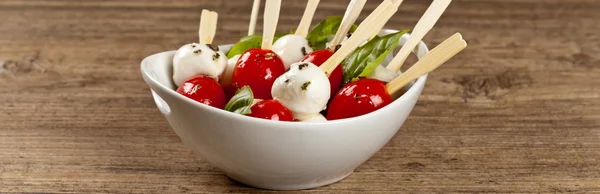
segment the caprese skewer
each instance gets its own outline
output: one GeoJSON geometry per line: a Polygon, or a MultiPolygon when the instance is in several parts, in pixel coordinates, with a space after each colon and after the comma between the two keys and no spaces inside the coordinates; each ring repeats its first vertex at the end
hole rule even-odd
{"type": "MultiPolygon", "coordinates": [[[[236,91],[236,87],[233,87],[232,82],[233,72],[238,61],[241,55],[242,54],[237,54],[228,59],[227,64],[222,77],[219,81],[225,92],[228,99],[232,97],[236,91]]],[[[254,0],[251,13],[248,30],[248,36],[254,35],[258,16],[260,5],[261,0],[254,0]]]]}
{"type": "Polygon", "coordinates": [[[345,85],[334,97],[331,102],[327,116],[327,120],[333,120],[354,117],[370,113],[383,107],[391,103],[392,99],[391,95],[397,92],[403,87],[412,81],[423,75],[432,71],[461,51],[467,46],[460,33],[459,32],[447,39],[428,53],[405,72],[394,80],[386,84],[382,81],[373,79],[365,78],[345,85]]]}
{"type": "Polygon", "coordinates": [[[306,38],[314,14],[319,3],[319,0],[308,0],[304,13],[298,26],[294,34],[290,34],[280,37],[273,45],[273,51],[278,54],[281,58],[284,64],[286,70],[290,68],[291,64],[300,61],[304,56],[313,51],[312,47],[306,38]]]}
{"type": "Polygon", "coordinates": [[[232,85],[236,90],[244,86],[249,86],[254,94],[256,98],[267,100],[272,99],[271,92],[271,88],[276,78],[285,73],[285,68],[282,60],[272,49],[272,45],[279,16],[281,0],[267,0],[265,6],[262,44],[261,48],[250,49],[242,54],[235,65],[232,76],[232,85]]]}
{"type": "Polygon", "coordinates": [[[191,99],[207,105],[222,109],[225,106],[226,100],[223,90],[217,81],[225,67],[227,59],[223,52],[219,51],[218,47],[212,46],[211,44],[216,32],[218,13],[207,10],[202,11],[199,33],[199,43],[193,43],[182,46],[176,53],[173,59],[173,81],[178,87],[177,92],[191,99]]]}
{"type": "Polygon", "coordinates": [[[180,86],[185,81],[197,75],[202,75],[216,79],[220,78],[227,64],[227,59],[224,53],[216,46],[211,44],[215,35],[217,23],[218,14],[215,12],[203,9],[200,23],[199,34],[199,43],[192,43],[184,45],[177,50],[173,59],[173,80],[176,86],[180,86]]]}

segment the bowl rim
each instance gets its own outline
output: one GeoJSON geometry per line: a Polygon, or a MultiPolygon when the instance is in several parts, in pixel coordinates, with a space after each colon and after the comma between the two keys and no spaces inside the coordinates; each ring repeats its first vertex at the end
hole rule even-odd
{"type": "MultiPolygon", "coordinates": [[[[144,67],[155,63],[150,60],[157,55],[162,55],[176,51],[174,50],[152,54],[144,58],[141,63],[141,73],[143,78],[148,85],[153,85],[178,99],[190,104],[196,107],[212,113],[224,116],[229,116],[235,119],[239,119],[245,122],[255,122],[255,124],[272,124],[285,125],[297,127],[305,126],[310,127],[326,125],[352,122],[363,119],[370,116],[375,116],[379,112],[384,112],[381,110],[389,109],[399,105],[402,101],[406,101],[409,96],[420,95],[416,88],[419,87],[424,87],[428,74],[423,75],[416,79],[407,91],[399,97],[395,99],[389,104],[373,112],[354,117],[334,120],[329,120],[325,122],[294,122],[278,121],[256,118],[231,112],[204,104],[198,102],[179,94],[174,90],[164,85],[152,76],[149,75],[149,69],[144,67]]],[[[422,40],[417,47],[424,46],[425,54],[430,51],[426,45],[422,40]]],[[[399,30],[386,29],[382,29],[380,33],[393,33],[399,30]]],[[[222,47],[228,46],[231,44],[226,44],[218,46],[222,47]]],[[[411,36],[407,32],[404,36],[411,36]]],[[[162,100],[163,101],[170,107],[166,101],[162,100]]],[[[161,98],[159,94],[155,95],[161,98]]],[[[154,91],[150,87],[150,91],[154,91]]]]}

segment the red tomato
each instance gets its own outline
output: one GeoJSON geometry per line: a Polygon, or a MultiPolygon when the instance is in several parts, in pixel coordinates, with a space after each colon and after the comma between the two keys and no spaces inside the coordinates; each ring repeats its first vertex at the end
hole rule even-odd
{"type": "MultiPolygon", "coordinates": [[[[311,53],[305,56],[301,61],[304,62],[310,62],[316,65],[316,66],[320,66],[328,59],[334,54],[334,52],[330,50],[326,49],[324,50],[318,50],[311,53]]],[[[334,70],[329,77],[331,92],[332,95],[336,94],[337,92],[340,88],[343,80],[343,75],[342,66],[340,63],[334,70]]]]}
{"type": "Polygon", "coordinates": [[[204,104],[218,108],[223,109],[226,103],[225,95],[223,90],[216,80],[210,77],[198,76],[190,79],[183,83],[176,91],[181,94],[187,97],[204,104]]]}
{"type": "Polygon", "coordinates": [[[390,95],[386,90],[385,84],[381,81],[374,79],[361,79],[350,83],[341,88],[339,92],[334,96],[328,108],[327,120],[331,120],[355,117],[369,113],[379,109],[391,103],[392,99],[390,95]]]}
{"type": "Polygon", "coordinates": [[[285,121],[293,121],[293,117],[291,111],[290,111],[280,103],[276,100],[264,100],[257,103],[253,106],[251,108],[252,113],[249,116],[253,117],[266,119],[270,120],[285,121]]]}
{"type": "Polygon", "coordinates": [[[226,100],[227,101],[228,101],[234,96],[236,91],[232,85],[228,85],[230,86],[222,86],[222,88],[225,94],[226,100]]]}
{"type": "Polygon", "coordinates": [[[234,69],[232,77],[232,85],[237,89],[247,85],[252,89],[255,98],[264,99],[272,99],[271,88],[276,78],[285,73],[285,68],[282,61],[278,55],[272,51],[255,48],[256,49],[251,49],[242,54],[234,69]]]}

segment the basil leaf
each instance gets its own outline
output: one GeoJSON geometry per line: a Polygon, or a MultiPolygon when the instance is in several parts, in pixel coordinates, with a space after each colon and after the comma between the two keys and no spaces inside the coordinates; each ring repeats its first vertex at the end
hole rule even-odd
{"type": "Polygon", "coordinates": [[[262,40],[262,36],[256,35],[249,35],[251,36],[246,36],[241,38],[240,41],[233,45],[233,46],[227,54],[227,58],[231,58],[236,55],[241,54],[250,49],[255,48],[260,48],[261,46],[262,40]]]}
{"type": "Polygon", "coordinates": [[[372,74],[375,68],[385,59],[387,55],[395,49],[401,36],[407,32],[407,29],[399,32],[380,37],[376,36],[364,45],[358,48],[342,62],[344,73],[343,78],[343,84],[348,83],[360,77],[367,77],[372,74]]]}
{"type": "Polygon", "coordinates": [[[236,93],[226,105],[225,104],[224,110],[244,115],[252,113],[250,108],[251,108],[254,97],[251,88],[248,86],[244,86],[236,91],[236,93]]]}
{"type": "MultiPolygon", "coordinates": [[[[235,55],[242,54],[246,51],[251,49],[254,48],[261,48],[262,40],[262,36],[258,35],[249,35],[251,36],[246,36],[241,38],[240,41],[233,45],[232,47],[227,54],[227,57],[230,58],[234,57],[235,55]]],[[[289,34],[290,33],[276,33],[274,37],[274,41],[275,41],[282,36],[289,34]]]]}
{"type": "MultiPolygon", "coordinates": [[[[338,16],[330,16],[320,23],[315,26],[308,34],[306,38],[311,45],[314,50],[318,50],[325,49],[327,42],[334,37],[342,21],[342,17],[338,16]]],[[[356,28],[356,25],[353,25],[349,32],[354,32],[356,28]]]]}

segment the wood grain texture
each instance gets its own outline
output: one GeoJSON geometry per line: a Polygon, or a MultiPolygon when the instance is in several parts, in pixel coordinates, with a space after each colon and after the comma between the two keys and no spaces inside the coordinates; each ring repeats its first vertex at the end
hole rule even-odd
{"type": "MultiPolygon", "coordinates": [[[[437,45],[440,41],[456,32],[461,32],[470,45],[466,50],[431,74],[426,87],[411,115],[395,137],[379,152],[340,183],[301,192],[319,193],[600,193],[600,54],[600,0],[455,0],[437,24],[424,39],[430,45],[437,45]]],[[[246,34],[252,0],[140,1],[2,0],[0,4],[0,151],[0,192],[62,193],[67,192],[141,193],[274,192],[254,189],[232,181],[184,146],[156,108],[150,94],[139,73],[139,63],[145,56],[162,51],[175,49],[188,42],[195,41],[200,10],[206,8],[220,12],[218,32],[215,44],[232,43],[246,34]]],[[[431,1],[405,0],[399,11],[385,27],[403,29],[413,27],[431,1]]],[[[305,1],[284,0],[278,30],[294,30],[302,14],[305,1]]],[[[343,15],[347,0],[322,0],[313,21],[317,22],[330,15],[343,15]]],[[[380,1],[367,2],[360,22],[380,1]]]]}

